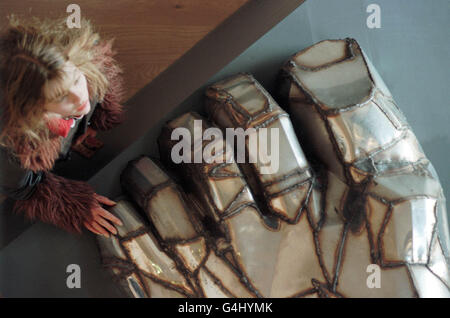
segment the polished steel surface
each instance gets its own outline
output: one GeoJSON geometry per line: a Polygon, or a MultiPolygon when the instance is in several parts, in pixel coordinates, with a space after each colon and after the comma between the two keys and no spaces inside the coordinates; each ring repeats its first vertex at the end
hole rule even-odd
{"type": "Polygon", "coordinates": [[[320,42],[294,55],[281,69],[276,100],[249,74],[241,73],[213,84],[205,91],[206,118],[192,112],[177,117],[165,125],[159,138],[161,162],[142,156],[130,162],[122,174],[121,182],[128,195],[137,205],[122,200],[112,211],[125,222],[116,237],[99,239],[103,261],[130,297],[450,297],[449,238],[444,195],[438,177],[385,84],[355,40],[345,39],[320,42]],[[251,135],[261,137],[265,128],[278,130],[278,168],[264,174],[266,162],[257,156],[251,161],[252,152],[251,135]],[[230,140],[215,138],[221,134],[225,137],[227,128],[248,130],[244,145],[247,154],[243,163],[238,155],[238,145],[227,147],[230,140]],[[188,162],[174,163],[172,150],[179,149],[179,140],[171,137],[182,127],[190,144],[184,157],[188,162]],[[368,278],[374,265],[379,271],[379,286],[371,288],[368,278]],[[214,148],[215,157],[226,161],[194,161],[204,153],[214,148]],[[214,127],[214,139],[205,137],[201,132],[214,127]],[[140,219],[136,209],[146,216],[147,220],[140,219]],[[169,174],[176,174],[176,182],[169,174]]]}

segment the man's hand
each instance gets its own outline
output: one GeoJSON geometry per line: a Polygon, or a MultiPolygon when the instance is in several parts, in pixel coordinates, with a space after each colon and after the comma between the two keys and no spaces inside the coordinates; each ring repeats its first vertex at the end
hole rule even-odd
{"type": "Polygon", "coordinates": [[[85,227],[92,232],[96,234],[103,235],[107,237],[110,236],[109,232],[117,235],[117,230],[109,221],[118,225],[122,225],[122,223],[119,219],[109,212],[101,207],[100,204],[104,204],[106,205],[113,206],[117,203],[113,201],[104,196],[98,194],[94,194],[94,195],[98,202],[98,205],[94,208],[91,211],[94,217],[92,222],[84,222],[85,227]]]}

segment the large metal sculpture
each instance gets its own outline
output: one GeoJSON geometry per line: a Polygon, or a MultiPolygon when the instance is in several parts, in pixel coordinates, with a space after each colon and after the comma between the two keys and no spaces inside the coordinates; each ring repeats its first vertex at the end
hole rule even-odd
{"type": "Polygon", "coordinates": [[[205,103],[208,120],[196,113],[187,113],[167,123],[159,138],[161,162],[143,156],[131,161],[122,174],[121,183],[128,196],[111,209],[125,223],[112,238],[98,237],[103,262],[128,296],[139,297],[450,297],[449,238],[444,196],[437,175],[388,90],[355,40],[322,41],[296,54],[285,64],[280,73],[277,100],[287,113],[250,74],[238,74],[214,84],[206,90],[205,103]],[[227,128],[233,128],[244,146],[227,147],[227,128]],[[277,149],[277,157],[261,154],[260,147],[277,149]],[[379,275],[375,284],[369,280],[373,270],[379,275]],[[182,161],[173,157],[182,147],[182,161]],[[270,165],[266,159],[277,160],[276,165],[270,165]],[[236,156],[244,149],[244,157],[236,156]]]}

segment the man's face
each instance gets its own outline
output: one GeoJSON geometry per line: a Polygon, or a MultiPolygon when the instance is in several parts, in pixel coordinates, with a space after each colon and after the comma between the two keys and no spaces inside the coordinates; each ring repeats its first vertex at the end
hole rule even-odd
{"type": "MultiPolygon", "coordinates": [[[[90,106],[89,95],[87,87],[87,81],[84,75],[75,65],[70,62],[67,62],[64,67],[66,74],[65,83],[68,87],[68,91],[64,95],[60,96],[55,100],[45,103],[44,108],[50,113],[57,114],[64,118],[71,116],[78,117],[83,116],[89,113],[91,105],[90,106]]],[[[46,95],[50,95],[46,93],[51,93],[55,85],[55,81],[51,81],[44,88],[46,95]]]]}

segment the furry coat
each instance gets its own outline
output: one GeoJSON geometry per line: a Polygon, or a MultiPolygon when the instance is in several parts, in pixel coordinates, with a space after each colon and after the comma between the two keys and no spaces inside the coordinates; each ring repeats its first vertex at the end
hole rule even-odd
{"type": "MultiPolygon", "coordinates": [[[[9,157],[11,161],[8,171],[2,171],[2,179],[7,181],[7,186],[0,185],[4,193],[16,200],[13,209],[14,213],[22,213],[29,219],[33,220],[37,219],[54,225],[72,233],[81,233],[84,221],[91,221],[93,217],[91,209],[99,204],[94,197],[94,190],[87,182],[67,179],[51,172],[55,162],[61,155],[62,137],[52,133],[50,138],[35,150],[25,144],[21,145],[18,139],[17,148],[14,158],[9,157]]],[[[92,129],[100,131],[109,130],[124,121],[124,108],[121,102],[124,91],[120,68],[114,58],[115,53],[112,49],[113,40],[109,41],[100,41],[96,47],[99,51],[94,61],[109,81],[109,87],[103,100],[94,104],[95,108],[91,115],[89,124],[92,129]]]]}

